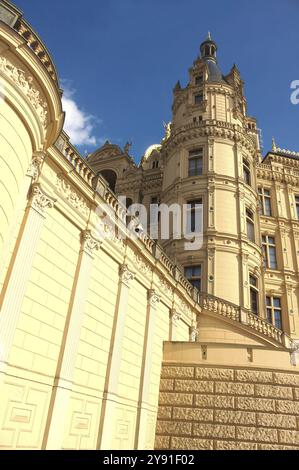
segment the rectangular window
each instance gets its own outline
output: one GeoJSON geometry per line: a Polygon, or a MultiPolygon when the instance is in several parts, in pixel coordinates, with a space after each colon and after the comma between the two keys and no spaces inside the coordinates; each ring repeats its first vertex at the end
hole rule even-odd
{"type": "Polygon", "coordinates": [[[296,208],[297,219],[299,220],[299,196],[295,196],[295,200],[296,208]]]}
{"type": "Polygon", "coordinates": [[[190,176],[195,176],[202,175],[202,171],[203,153],[203,148],[199,148],[189,152],[189,160],[188,165],[189,163],[188,174],[190,176]]]}
{"type": "Polygon", "coordinates": [[[266,268],[273,269],[277,269],[276,248],[275,242],[275,238],[272,236],[267,235],[263,235],[262,238],[262,245],[264,260],[264,267],[266,268]]]}
{"type": "Polygon", "coordinates": [[[272,323],[276,328],[281,329],[282,329],[282,317],[281,300],[279,297],[267,296],[266,299],[266,304],[267,318],[268,322],[272,323]]]}
{"type": "Polygon", "coordinates": [[[195,78],[195,85],[199,85],[202,84],[203,80],[203,74],[201,73],[202,74],[198,74],[195,78]]]}
{"type": "Polygon", "coordinates": [[[194,96],[194,104],[197,105],[201,104],[203,101],[203,93],[199,93],[195,95],[194,96]]]}
{"type": "Polygon", "coordinates": [[[262,215],[269,216],[273,215],[272,214],[271,205],[270,190],[262,187],[259,187],[258,190],[260,202],[261,211],[262,215]]]}
{"type": "Polygon", "coordinates": [[[258,288],[258,282],[257,278],[253,275],[249,275],[250,298],[250,307],[252,312],[256,315],[258,315],[259,306],[258,297],[259,293],[258,288]]]}
{"type": "Polygon", "coordinates": [[[246,220],[247,236],[250,241],[255,242],[255,235],[254,220],[254,216],[252,211],[248,209],[246,209],[246,220]]]}
{"type": "Polygon", "coordinates": [[[189,266],[184,268],[184,274],[190,283],[200,291],[201,289],[201,276],[202,270],[201,265],[198,265],[194,266],[189,266]]]}
{"type": "Polygon", "coordinates": [[[247,160],[243,158],[243,177],[244,181],[247,185],[251,185],[251,181],[250,166],[247,160]]]}
{"type": "Polygon", "coordinates": [[[199,233],[201,227],[201,223],[199,215],[200,215],[201,207],[202,203],[202,199],[197,199],[199,200],[187,201],[187,233],[192,233],[194,232],[199,233]]]}

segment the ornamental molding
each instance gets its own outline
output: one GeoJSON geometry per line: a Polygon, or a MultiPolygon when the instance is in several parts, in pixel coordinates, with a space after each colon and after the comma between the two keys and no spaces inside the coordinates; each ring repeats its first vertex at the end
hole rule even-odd
{"type": "Polygon", "coordinates": [[[128,265],[126,264],[122,264],[119,268],[119,278],[120,282],[124,284],[128,287],[130,287],[131,282],[133,281],[135,277],[135,273],[129,270],[128,265]]]}
{"type": "Polygon", "coordinates": [[[200,137],[208,137],[229,139],[230,140],[238,143],[253,156],[256,154],[256,148],[254,142],[250,136],[246,135],[241,127],[220,121],[212,120],[208,122],[206,120],[199,123],[193,123],[177,128],[172,136],[166,144],[165,148],[168,151],[186,141],[192,139],[200,137]]]}
{"type": "Polygon", "coordinates": [[[146,263],[142,257],[135,252],[133,252],[133,262],[136,267],[138,270],[140,272],[145,275],[149,275],[152,271],[152,268],[150,264],[146,263]]]}
{"type": "Polygon", "coordinates": [[[178,311],[176,309],[172,309],[170,312],[170,317],[171,323],[175,326],[177,326],[180,321],[182,317],[182,314],[178,311]]]}
{"type": "Polygon", "coordinates": [[[95,250],[99,250],[100,247],[102,242],[91,235],[91,231],[89,230],[85,230],[81,232],[81,247],[82,251],[83,251],[92,257],[93,257],[94,252],[95,250]]]}
{"type": "Polygon", "coordinates": [[[26,175],[32,178],[32,181],[35,182],[37,181],[40,175],[41,171],[42,163],[44,162],[45,156],[44,154],[40,154],[42,155],[34,156],[27,170],[26,175]]]}
{"type": "Polygon", "coordinates": [[[33,85],[34,80],[32,76],[26,74],[23,70],[18,68],[11,63],[6,57],[0,57],[0,71],[8,77],[25,95],[35,110],[42,124],[43,128],[46,128],[47,122],[47,103],[41,98],[40,93],[33,85]]]}
{"type": "Polygon", "coordinates": [[[159,277],[159,286],[163,292],[167,297],[172,298],[173,296],[173,290],[169,283],[162,277],[159,277]]]}
{"type": "Polygon", "coordinates": [[[150,289],[148,292],[148,301],[151,307],[156,308],[158,304],[160,301],[160,297],[154,289],[150,289]]]}
{"type": "Polygon", "coordinates": [[[45,217],[46,210],[49,208],[53,208],[54,204],[56,200],[45,193],[41,188],[40,184],[36,183],[34,183],[31,189],[31,193],[28,207],[35,209],[41,216],[45,217]]]}
{"type": "Polygon", "coordinates": [[[61,194],[63,198],[69,202],[74,208],[84,216],[87,217],[89,213],[89,208],[87,204],[84,199],[80,196],[78,194],[66,180],[60,176],[57,176],[56,183],[55,185],[57,192],[61,194]]]}
{"type": "Polygon", "coordinates": [[[191,327],[189,329],[189,333],[190,341],[192,342],[196,342],[198,338],[199,334],[199,331],[195,325],[191,325],[191,327]]]}

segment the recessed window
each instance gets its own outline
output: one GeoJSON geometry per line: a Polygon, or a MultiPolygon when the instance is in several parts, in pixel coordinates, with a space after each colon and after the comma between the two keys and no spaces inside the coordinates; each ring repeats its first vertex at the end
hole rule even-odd
{"type": "Polygon", "coordinates": [[[272,236],[267,235],[263,235],[262,238],[262,246],[264,258],[264,267],[266,268],[273,269],[277,269],[276,249],[275,242],[275,238],[272,236]]]}
{"type": "Polygon", "coordinates": [[[193,266],[188,266],[184,268],[184,274],[190,283],[200,291],[201,289],[201,279],[202,269],[201,265],[197,265],[193,266]]]}
{"type": "Polygon", "coordinates": [[[282,316],[281,301],[280,297],[268,296],[266,298],[266,306],[267,318],[268,322],[272,323],[276,328],[281,329],[282,329],[282,316]]]}
{"type": "Polygon", "coordinates": [[[246,184],[251,185],[251,181],[250,166],[249,162],[244,158],[243,159],[243,177],[244,181],[246,184]]]}
{"type": "Polygon", "coordinates": [[[155,169],[159,167],[159,162],[157,161],[153,161],[152,164],[152,169],[155,169]]]}
{"type": "Polygon", "coordinates": [[[194,104],[197,105],[201,104],[203,101],[203,93],[199,93],[195,95],[194,96],[194,104]]]}
{"type": "Polygon", "coordinates": [[[201,228],[201,222],[200,215],[202,208],[202,199],[198,199],[196,200],[188,201],[187,204],[187,233],[192,233],[194,232],[199,233],[199,232],[201,228]]]}
{"type": "Polygon", "coordinates": [[[254,220],[254,216],[252,211],[248,209],[246,209],[246,222],[247,236],[250,241],[255,242],[255,235],[254,220]]]}
{"type": "Polygon", "coordinates": [[[202,84],[203,80],[203,74],[201,73],[202,74],[198,74],[195,78],[195,85],[199,85],[202,84]]]}
{"type": "MultiPolygon", "coordinates": [[[[259,187],[258,190],[260,202],[260,206],[262,214],[262,215],[266,216],[270,216],[272,215],[271,204],[270,190],[262,187],[259,187]]],[[[298,203],[299,205],[299,200],[298,203]]]]}
{"type": "Polygon", "coordinates": [[[252,312],[256,315],[258,315],[259,306],[258,297],[259,293],[258,286],[258,282],[257,277],[251,274],[249,277],[250,297],[250,307],[252,312]]]}
{"type": "Polygon", "coordinates": [[[189,152],[188,171],[188,175],[191,176],[195,176],[202,175],[202,171],[203,153],[203,148],[198,148],[189,152]]]}

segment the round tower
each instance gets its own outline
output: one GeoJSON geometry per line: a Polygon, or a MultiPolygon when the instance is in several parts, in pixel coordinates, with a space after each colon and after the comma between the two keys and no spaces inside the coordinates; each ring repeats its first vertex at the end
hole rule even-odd
{"type": "Polygon", "coordinates": [[[243,84],[236,66],[224,77],[217,62],[217,45],[212,39],[210,33],[200,46],[200,55],[189,70],[189,82],[185,88],[178,82],[174,88],[173,113],[170,134],[163,144],[162,152],[164,156],[164,172],[161,202],[170,205],[174,203],[188,204],[189,218],[194,216],[193,205],[203,203],[203,244],[201,249],[188,250],[183,239],[160,240],[165,249],[185,271],[185,275],[202,291],[227,300],[258,313],[263,299],[261,274],[262,268],[262,257],[257,217],[258,198],[254,166],[259,152],[259,145],[255,119],[246,116],[246,102],[243,91],[243,84]]]}

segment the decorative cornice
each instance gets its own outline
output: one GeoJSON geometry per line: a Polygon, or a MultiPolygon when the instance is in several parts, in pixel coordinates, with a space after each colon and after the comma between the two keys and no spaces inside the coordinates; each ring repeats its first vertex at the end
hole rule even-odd
{"type": "Polygon", "coordinates": [[[90,230],[85,230],[81,232],[81,247],[82,251],[83,251],[92,257],[93,257],[94,253],[95,250],[99,250],[100,247],[102,242],[99,240],[93,237],[90,230]]]}
{"type": "Polygon", "coordinates": [[[135,277],[135,273],[134,273],[131,271],[129,269],[127,264],[122,264],[119,268],[119,278],[120,282],[124,284],[128,287],[130,287],[131,282],[133,281],[135,277]]]}
{"type": "Polygon", "coordinates": [[[45,193],[41,188],[40,184],[36,183],[32,185],[30,198],[28,206],[31,208],[35,209],[40,215],[45,216],[46,209],[51,208],[53,207],[56,200],[45,193]]]}
{"type": "Polygon", "coordinates": [[[35,110],[41,122],[43,127],[45,128],[47,124],[47,103],[40,98],[40,92],[33,87],[33,76],[26,76],[26,73],[22,70],[16,67],[5,57],[0,57],[0,71],[7,76],[10,80],[14,82],[17,86],[24,94],[28,99],[31,104],[35,110]]]}

